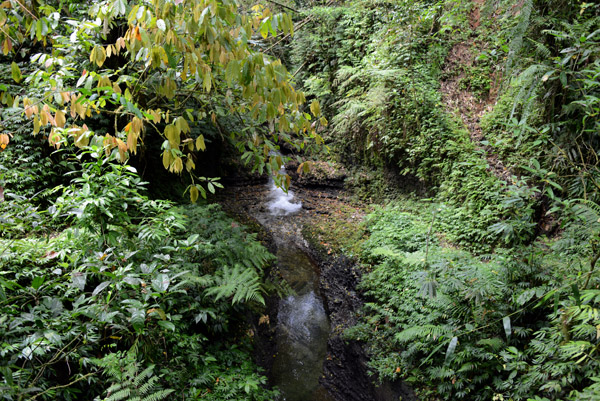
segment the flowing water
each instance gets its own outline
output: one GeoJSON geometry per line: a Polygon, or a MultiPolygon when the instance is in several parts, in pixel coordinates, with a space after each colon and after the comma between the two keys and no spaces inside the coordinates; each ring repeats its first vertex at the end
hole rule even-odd
{"type": "Polygon", "coordinates": [[[276,332],[277,350],[273,366],[273,382],[282,392],[282,401],[333,401],[333,399],[320,384],[319,380],[323,373],[323,365],[327,352],[327,343],[330,330],[330,323],[324,308],[319,289],[318,267],[302,249],[302,239],[293,223],[293,215],[301,211],[302,205],[289,190],[287,194],[270,182],[266,212],[257,217],[265,227],[273,233],[277,247],[278,266],[283,277],[293,290],[293,293],[280,301],[278,313],[278,324],[276,332]]]}

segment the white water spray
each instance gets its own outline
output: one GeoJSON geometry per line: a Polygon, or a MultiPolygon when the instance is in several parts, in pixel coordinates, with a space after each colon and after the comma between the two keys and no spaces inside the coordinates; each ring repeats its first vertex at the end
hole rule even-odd
{"type": "MultiPolygon", "coordinates": [[[[282,189],[276,186],[274,181],[271,177],[270,182],[270,188],[269,197],[271,200],[267,205],[271,215],[277,216],[293,214],[301,210],[303,204],[299,201],[296,201],[293,193],[290,189],[286,192],[282,189]]],[[[286,174],[286,170],[283,166],[280,171],[281,174],[286,174]]]]}

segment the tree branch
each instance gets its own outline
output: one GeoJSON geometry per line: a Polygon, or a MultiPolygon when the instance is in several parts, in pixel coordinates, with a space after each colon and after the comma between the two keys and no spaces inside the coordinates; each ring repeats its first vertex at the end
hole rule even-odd
{"type": "Polygon", "coordinates": [[[281,7],[286,8],[290,10],[295,12],[299,12],[299,11],[291,7],[278,2],[274,0],[266,0],[269,2],[277,5],[281,7]]]}

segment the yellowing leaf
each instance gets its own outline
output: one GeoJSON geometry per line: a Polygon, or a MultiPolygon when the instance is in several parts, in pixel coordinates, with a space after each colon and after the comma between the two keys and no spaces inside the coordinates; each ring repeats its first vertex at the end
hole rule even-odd
{"type": "Polygon", "coordinates": [[[121,162],[125,162],[127,154],[127,146],[121,139],[117,138],[116,137],[116,142],[121,162]]]}
{"type": "Polygon", "coordinates": [[[162,159],[164,168],[167,169],[170,167],[171,161],[171,154],[170,150],[166,150],[163,152],[163,156],[162,159]]]}
{"type": "Polygon", "coordinates": [[[190,172],[195,169],[195,164],[191,157],[188,157],[186,161],[186,169],[189,173],[190,172]]]}
{"type": "Polygon", "coordinates": [[[205,144],[203,135],[199,135],[199,136],[196,140],[196,146],[197,150],[205,151],[206,150],[206,146],[205,144]]]}
{"type": "Polygon", "coordinates": [[[13,47],[11,40],[10,41],[7,37],[3,42],[2,46],[2,50],[4,55],[8,55],[12,49],[13,47]]]}
{"type": "Polygon", "coordinates": [[[35,135],[39,133],[41,126],[41,124],[39,118],[36,116],[35,115],[33,123],[34,127],[33,134],[35,135]]]}
{"type": "Polygon", "coordinates": [[[135,132],[130,132],[127,136],[127,148],[134,154],[138,153],[137,152],[137,143],[139,134],[135,132]]]}
{"type": "Polygon", "coordinates": [[[179,146],[180,142],[180,137],[179,130],[176,125],[170,124],[165,129],[164,133],[166,138],[168,139],[170,143],[172,148],[175,148],[179,146]]]}
{"type": "Polygon", "coordinates": [[[40,120],[42,125],[44,125],[48,124],[48,106],[46,105],[44,105],[40,114],[40,120]]]}
{"type": "Polygon", "coordinates": [[[180,132],[185,133],[186,133],[190,132],[190,128],[186,120],[182,117],[178,117],[176,120],[176,125],[180,131],[180,132]]]}
{"type": "Polygon", "coordinates": [[[6,148],[10,141],[10,138],[8,134],[0,134],[0,147],[3,151],[6,148]]]}
{"type": "Polygon", "coordinates": [[[195,203],[197,200],[199,196],[199,192],[196,186],[194,185],[190,187],[190,199],[192,203],[195,203]]]}
{"type": "Polygon", "coordinates": [[[138,134],[142,131],[143,125],[143,123],[141,119],[137,117],[134,117],[132,120],[131,125],[134,133],[138,134]]]}
{"type": "Polygon", "coordinates": [[[183,169],[183,162],[181,158],[180,157],[176,157],[174,161],[172,162],[170,166],[169,171],[179,174],[183,169]]]}
{"type": "Polygon", "coordinates": [[[62,137],[60,132],[54,128],[53,128],[50,133],[48,137],[48,142],[50,146],[54,146],[57,149],[59,149],[61,144],[62,137]]]}
{"type": "Polygon", "coordinates": [[[62,128],[65,126],[66,121],[65,114],[62,110],[58,110],[56,113],[55,118],[56,126],[62,128]]]}
{"type": "Polygon", "coordinates": [[[103,46],[98,46],[98,45],[94,47],[90,56],[90,61],[93,62],[95,61],[99,68],[100,67],[101,67],[106,59],[106,52],[103,46]],[[92,54],[94,57],[93,61],[92,59],[92,54]]]}
{"type": "Polygon", "coordinates": [[[319,103],[316,99],[311,102],[310,109],[312,113],[315,117],[319,116],[321,112],[319,103]]]}
{"type": "Polygon", "coordinates": [[[90,53],[89,59],[91,63],[94,63],[96,58],[96,51],[97,47],[94,47],[90,53]]]}
{"type": "Polygon", "coordinates": [[[205,71],[203,78],[203,86],[207,93],[208,92],[209,93],[211,89],[212,83],[211,74],[209,71],[205,71]]]}

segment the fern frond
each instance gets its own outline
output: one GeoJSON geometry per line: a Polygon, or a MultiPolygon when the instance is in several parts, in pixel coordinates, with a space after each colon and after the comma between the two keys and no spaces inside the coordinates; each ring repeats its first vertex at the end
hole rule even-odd
{"type": "Polygon", "coordinates": [[[153,375],[154,365],[150,365],[140,372],[139,369],[139,364],[134,353],[128,352],[123,358],[121,353],[110,354],[99,360],[93,361],[99,366],[104,368],[104,372],[111,380],[116,382],[110,385],[106,391],[107,395],[102,401],[159,401],[164,399],[174,391],[172,390],[159,389],[158,381],[159,377],[153,375]]]}
{"type": "Polygon", "coordinates": [[[158,377],[154,376],[147,381],[147,382],[143,384],[138,387],[138,392],[142,395],[147,395],[151,390],[155,388],[158,377]]]}
{"type": "Polygon", "coordinates": [[[523,39],[531,23],[531,15],[533,8],[533,0],[525,0],[522,6],[518,22],[513,31],[512,37],[510,42],[509,51],[507,62],[507,73],[511,73],[512,67],[522,48],[523,44],[523,39]]]}
{"type": "Polygon", "coordinates": [[[174,390],[170,389],[166,389],[168,390],[161,390],[155,393],[149,395],[143,398],[141,401],[160,401],[166,399],[170,394],[174,392],[174,390]]]}
{"type": "Polygon", "coordinates": [[[118,401],[125,400],[129,398],[131,394],[131,389],[129,388],[124,388],[108,396],[104,401],[118,401]]]}
{"type": "Polygon", "coordinates": [[[404,330],[399,333],[397,333],[394,337],[397,342],[404,343],[410,342],[416,339],[419,339],[427,337],[432,337],[435,339],[439,338],[443,336],[450,337],[451,331],[447,328],[441,326],[433,325],[424,325],[422,326],[415,326],[404,330]]]}
{"type": "Polygon", "coordinates": [[[552,53],[550,49],[544,44],[536,41],[532,39],[528,38],[528,40],[532,43],[535,48],[535,53],[539,58],[546,59],[550,58],[552,53]]]}
{"type": "Polygon", "coordinates": [[[244,302],[254,302],[265,303],[262,292],[264,292],[260,278],[257,272],[251,268],[245,268],[237,263],[234,267],[224,266],[221,270],[219,275],[215,277],[215,286],[211,287],[206,290],[206,295],[210,296],[214,296],[216,300],[224,298],[232,298],[232,304],[244,302]]]}
{"type": "Polygon", "coordinates": [[[132,380],[132,384],[136,387],[140,387],[141,383],[143,382],[152,375],[152,372],[154,368],[154,365],[149,365],[148,367],[138,374],[133,376],[132,380]]]}

